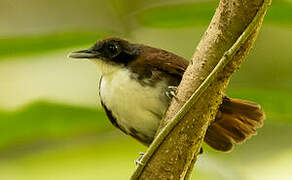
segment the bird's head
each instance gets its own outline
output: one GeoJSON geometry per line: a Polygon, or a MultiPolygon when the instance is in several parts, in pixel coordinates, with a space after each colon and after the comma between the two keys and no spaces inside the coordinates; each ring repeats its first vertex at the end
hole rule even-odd
{"type": "Polygon", "coordinates": [[[99,41],[90,48],[88,49],[73,52],[68,55],[70,58],[87,59],[91,60],[99,66],[103,74],[109,73],[115,69],[118,68],[127,66],[130,62],[136,59],[139,54],[141,50],[141,46],[137,44],[133,44],[125,40],[118,38],[108,38],[99,41]]]}

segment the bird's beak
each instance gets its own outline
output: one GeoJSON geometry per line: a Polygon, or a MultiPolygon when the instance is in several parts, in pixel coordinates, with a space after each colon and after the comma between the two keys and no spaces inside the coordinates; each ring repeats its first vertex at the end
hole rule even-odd
{"type": "Polygon", "coordinates": [[[100,57],[100,53],[96,51],[93,51],[89,49],[86,50],[76,51],[68,54],[68,57],[71,58],[79,58],[77,59],[85,58],[89,59],[92,58],[96,58],[100,57]]]}

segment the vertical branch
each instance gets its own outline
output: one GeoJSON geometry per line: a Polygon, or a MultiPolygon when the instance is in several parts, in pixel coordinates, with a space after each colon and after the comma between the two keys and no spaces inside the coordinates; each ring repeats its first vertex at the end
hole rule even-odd
{"type": "Polygon", "coordinates": [[[142,165],[138,166],[131,179],[186,179],[189,175],[196,160],[205,134],[209,124],[214,118],[218,108],[221,103],[223,91],[228,84],[230,77],[240,65],[247,55],[251,48],[256,38],[264,16],[270,3],[270,0],[221,0],[214,16],[208,28],[198,46],[190,64],[185,73],[178,89],[177,99],[173,100],[161,124],[159,133],[142,160],[142,165]]]}

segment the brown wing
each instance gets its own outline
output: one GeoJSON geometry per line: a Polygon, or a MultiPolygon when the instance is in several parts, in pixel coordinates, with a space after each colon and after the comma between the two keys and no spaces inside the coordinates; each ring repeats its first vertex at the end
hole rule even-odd
{"type": "Polygon", "coordinates": [[[152,65],[158,69],[167,73],[177,76],[182,77],[189,63],[187,60],[181,57],[169,52],[162,50],[152,49],[153,53],[148,53],[151,55],[146,56],[146,64],[150,64],[152,65]]]}
{"type": "Polygon", "coordinates": [[[153,48],[145,46],[145,47],[141,53],[139,58],[131,63],[129,66],[132,71],[137,73],[138,74],[140,79],[147,78],[147,79],[152,78],[152,80],[160,80],[160,79],[165,77],[170,78],[170,80],[176,81],[176,83],[172,85],[178,85],[189,63],[187,60],[170,52],[168,52],[164,50],[153,48]]]}

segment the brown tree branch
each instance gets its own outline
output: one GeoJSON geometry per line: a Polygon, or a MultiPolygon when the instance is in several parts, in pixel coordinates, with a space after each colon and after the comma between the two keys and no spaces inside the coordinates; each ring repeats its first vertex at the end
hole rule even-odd
{"type": "Polygon", "coordinates": [[[190,64],[185,73],[182,81],[178,89],[177,99],[173,100],[169,108],[161,125],[160,131],[157,137],[146,153],[142,160],[142,165],[138,166],[131,179],[186,179],[189,175],[196,160],[205,134],[209,124],[214,118],[222,99],[222,95],[228,83],[231,76],[240,65],[247,55],[251,48],[255,40],[270,1],[266,0],[221,0],[214,16],[208,28],[198,46],[190,64]]]}

